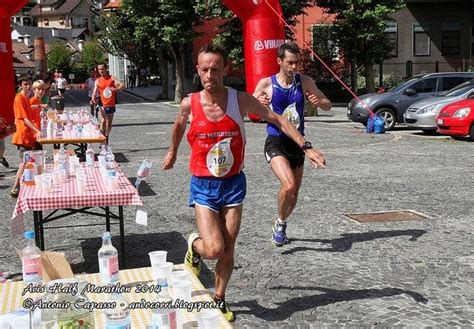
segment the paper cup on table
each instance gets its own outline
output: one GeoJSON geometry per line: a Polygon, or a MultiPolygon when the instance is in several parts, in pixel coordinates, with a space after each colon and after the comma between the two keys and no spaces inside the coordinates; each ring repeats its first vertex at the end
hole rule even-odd
{"type": "Polygon", "coordinates": [[[219,321],[219,311],[215,309],[202,309],[197,315],[198,328],[209,329],[214,329],[218,327],[219,321]]]}
{"type": "Polygon", "coordinates": [[[41,185],[42,179],[41,175],[36,175],[34,176],[35,186],[40,189],[42,188],[42,183],[41,185]]]}
{"type": "Polygon", "coordinates": [[[60,184],[61,182],[61,172],[60,174],[59,170],[57,170],[52,172],[52,180],[53,184],[60,184]]]}
{"type": "Polygon", "coordinates": [[[164,263],[167,261],[167,251],[163,251],[159,250],[161,251],[153,251],[148,253],[150,258],[150,262],[153,267],[154,263],[155,265],[159,264],[164,263]]]}
{"type": "Polygon", "coordinates": [[[175,281],[190,281],[192,282],[191,274],[189,271],[185,270],[178,270],[176,271],[172,271],[170,275],[170,280],[169,282],[171,286],[172,286],[175,281]]]}
{"type": "Polygon", "coordinates": [[[66,182],[67,178],[67,173],[65,169],[61,169],[60,171],[59,169],[60,176],[60,180],[61,184],[64,184],[66,182]]]}
{"type": "Polygon", "coordinates": [[[173,263],[169,262],[163,262],[165,263],[152,264],[152,277],[155,282],[158,278],[166,278],[168,281],[171,270],[172,272],[173,263]]]}
{"type": "Polygon", "coordinates": [[[188,280],[174,280],[172,286],[173,298],[183,300],[188,302],[192,301],[191,297],[192,287],[192,282],[188,280]]]}
{"type": "Polygon", "coordinates": [[[52,175],[48,173],[41,175],[41,185],[42,189],[45,193],[49,193],[51,191],[52,185],[52,175]]]}

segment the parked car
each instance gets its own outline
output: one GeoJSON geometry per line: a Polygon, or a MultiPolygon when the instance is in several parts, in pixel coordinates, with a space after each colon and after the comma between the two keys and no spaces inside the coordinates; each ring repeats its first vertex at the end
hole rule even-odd
{"type": "Polygon", "coordinates": [[[442,134],[451,135],[449,136],[457,137],[468,136],[469,141],[474,141],[474,99],[467,99],[452,103],[447,105],[441,110],[436,119],[436,122],[438,126],[438,131],[442,134]]]}
{"type": "Polygon", "coordinates": [[[378,114],[384,118],[386,131],[394,128],[397,123],[403,123],[403,115],[409,106],[414,103],[432,96],[438,95],[445,91],[449,90],[458,85],[474,78],[474,73],[468,72],[445,72],[443,73],[436,73],[424,74],[415,76],[383,93],[366,94],[359,97],[361,101],[354,99],[349,103],[347,112],[348,118],[355,122],[360,122],[366,125],[370,113],[363,104],[362,101],[371,109],[371,111],[378,114]]]}
{"type": "Polygon", "coordinates": [[[421,129],[424,133],[431,133],[437,131],[438,127],[436,123],[436,118],[441,109],[450,103],[469,98],[474,98],[474,80],[470,80],[455,87],[437,96],[428,98],[410,105],[404,115],[404,121],[408,127],[421,129]]]}

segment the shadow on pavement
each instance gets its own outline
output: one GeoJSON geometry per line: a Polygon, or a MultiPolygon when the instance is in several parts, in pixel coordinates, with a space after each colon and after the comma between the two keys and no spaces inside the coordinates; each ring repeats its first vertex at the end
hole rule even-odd
{"type": "Polygon", "coordinates": [[[293,313],[340,302],[364,299],[373,299],[394,296],[404,294],[413,298],[416,302],[425,304],[429,301],[422,295],[413,291],[396,288],[366,289],[354,290],[356,289],[340,290],[331,289],[320,287],[290,287],[279,286],[268,288],[274,290],[280,290],[284,289],[293,290],[297,290],[320,291],[322,294],[298,297],[289,299],[282,302],[276,302],[278,308],[269,308],[261,306],[256,300],[251,300],[239,302],[232,306],[247,308],[250,310],[237,310],[237,314],[249,314],[267,321],[282,321],[288,319],[293,313]]]}
{"type": "Polygon", "coordinates": [[[129,163],[129,162],[128,158],[123,154],[125,153],[118,152],[116,153],[114,153],[115,159],[116,162],[119,163],[129,163]]]}
{"type": "MultiPolygon", "coordinates": [[[[173,232],[142,234],[131,234],[125,236],[126,262],[126,269],[132,268],[149,267],[150,263],[148,253],[156,250],[164,250],[168,252],[167,257],[167,261],[177,264],[183,263],[187,248],[187,242],[179,232],[173,232]]],[[[82,253],[85,261],[77,264],[70,264],[74,273],[95,273],[99,272],[98,259],[98,251],[102,244],[101,238],[92,238],[90,239],[84,239],[81,243],[82,253]]],[[[213,275],[203,262],[200,279],[205,287],[213,287],[213,275]]],[[[115,234],[112,238],[112,244],[120,251],[120,236],[115,234]]],[[[121,264],[121,269],[124,269],[121,264]]]]}
{"type": "Polygon", "coordinates": [[[414,241],[428,232],[424,230],[408,229],[406,230],[378,231],[374,231],[361,233],[355,233],[341,234],[341,238],[333,239],[290,239],[291,242],[299,241],[308,242],[316,242],[330,244],[331,246],[327,248],[295,247],[289,250],[283,251],[282,254],[292,254],[296,252],[310,250],[328,252],[345,252],[352,248],[354,243],[370,241],[377,239],[401,236],[411,236],[410,241],[414,241]]]}
{"type": "MultiPolygon", "coordinates": [[[[146,196],[153,196],[157,195],[156,193],[146,181],[142,181],[139,186],[138,190],[139,194],[141,197],[146,196]]],[[[134,187],[137,178],[135,177],[130,177],[128,178],[130,182],[134,187]]]]}
{"type": "Polygon", "coordinates": [[[163,122],[151,122],[133,123],[121,123],[113,124],[114,127],[123,127],[140,126],[144,126],[163,125],[172,125],[175,123],[170,121],[169,122],[165,121],[161,121],[163,122]]]}

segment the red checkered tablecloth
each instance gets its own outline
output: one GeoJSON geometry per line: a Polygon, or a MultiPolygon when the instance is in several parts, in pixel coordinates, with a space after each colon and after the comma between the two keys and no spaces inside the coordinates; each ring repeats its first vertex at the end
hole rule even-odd
{"type": "MultiPolygon", "coordinates": [[[[35,186],[22,185],[11,220],[11,229],[13,234],[22,234],[24,231],[24,220],[23,215],[28,211],[63,209],[66,208],[77,208],[103,206],[143,205],[138,192],[123,173],[117,165],[118,187],[115,189],[109,189],[101,176],[97,161],[93,167],[88,167],[82,164],[85,168],[87,179],[87,185],[84,193],[79,193],[75,181],[75,176],[69,177],[65,183],[59,184],[53,184],[50,193],[45,193],[42,189],[35,186]]],[[[47,166],[47,170],[52,168],[47,166]]]]}

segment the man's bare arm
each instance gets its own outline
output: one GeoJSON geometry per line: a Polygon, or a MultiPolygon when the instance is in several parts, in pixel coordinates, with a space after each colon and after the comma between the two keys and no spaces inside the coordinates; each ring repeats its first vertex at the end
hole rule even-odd
{"type": "Polygon", "coordinates": [[[325,111],[329,111],[332,106],[331,102],[317,87],[313,79],[301,73],[301,77],[303,90],[308,100],[311,104],[320,108],[325,111]]]}
{"type": "Polygon", "coordinates": [[[124,84],[119,80],[115,77],[113,76],[112,78],[115,82],[115,88],[119,91],[124,89],[125,88],[125,84],[124,84]]]}
{"type": "Polygon", "coordinates": [[[187,97],[182,100],[179,110],[178,115],[173,126],[172,131],[171,142],[170,147],[162,163],[162,169],[165,170],[173,168],[175,162],[177,157],[177,152],[180,144],[185,132],[188,119],[190,115],[191,107],[191,101],[190,97],[187,97]]]}
{"type": "Polygon", "coordinates": [[[98,89],[98,86],[97,79],[94,84],[94,87],[90,103],[93,104],[97,103],[95,102],[97,101],[95,101],[98,89]]]}
{"type": "MultiPolygon", "coordinates": [[[[295,127],[295,126],[288,121],[286,117],[277,114],[261,104],[253,97],[245,93],[239,93],[239,105],[241,109],[243,108],[259,116],[263,120],[275,124],[284,133],[294,141],[297,145],[302,146],[305,142],[303,137],[295,127]]],[[[326,162],[324,157],[317,149],[308,149],[304,151],[315,167],[325,168],[325,164],[326,162]]]]}
{"type": "Polygon", "coordinates": [[[269,106],[271,101],[269,93],[269,88],[271,85],[271,79],[269,78],[262,78],[257,84],[254,92],[253,95],[259,102],[265,106],[269,106]]]}

